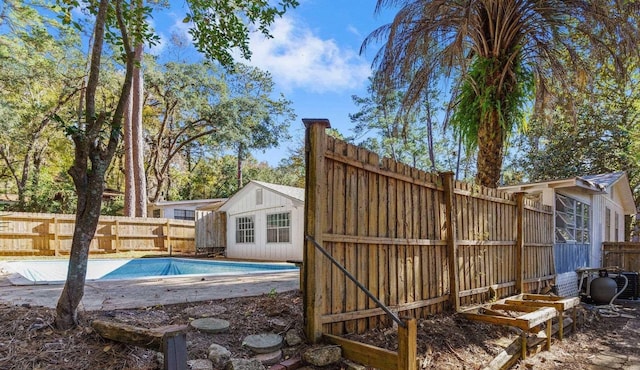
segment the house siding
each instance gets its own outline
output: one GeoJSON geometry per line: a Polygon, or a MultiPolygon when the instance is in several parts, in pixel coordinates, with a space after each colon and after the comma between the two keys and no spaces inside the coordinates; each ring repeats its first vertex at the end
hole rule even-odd
{"type": "Polygon", "coordinates": [[[228,222],[227,237],[227,247],[226,254],[228,258],[278,261],[302,260],[303,240],[304,205],[269,189],[260,187],[250,182],[242,192],[241,197],[234,199],[234,203],[226,209],[228,222]],[[267,214],[290,212],[290,243],[267,243],[267,214]],[[236,220],[240,217],[254,217],[254,232],[255,238],[253,243],[236,243],[236,220]],[[259,199],[256,197],[258,189],[262,189],[262,204],[256,204],[259,199]]]}

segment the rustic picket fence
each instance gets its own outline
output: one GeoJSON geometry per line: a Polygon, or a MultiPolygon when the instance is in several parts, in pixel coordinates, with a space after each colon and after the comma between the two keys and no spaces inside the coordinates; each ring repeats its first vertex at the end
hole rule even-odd
{"type": "Polygon", "coordinates": [[[328,120],[304,120],[307,127],[306,221],[305,233],[310,239],[305,244],[305,263],[302,277],[305,300],[306,333],[311,340],[319,340],[323,334],[340,335],[392,324],[389,316],[320,252],[313,241],[322,247],[391,311],[403,316],[418,318],[519,293],[537,292],[543,285],[554,282],[555,272],[553,260],[553,216],[551,208],[525,199],[523,194],[510,194],[470,184],[454,181],[452,173],[430,174],[388,159],[380,159],[376,154],[325,135],[328,120]]]}
{"type": "MultiPolygon", "coordinates": [[[[90,253],[96,254],[136,251],[190,253],[195,252],[195,234],[193,221],[153,218],[134,218],[111,216],[101,216],[98,225],[95,236],[90,245],[90,253]]],[[[22,255],[45,256],[68,254],[71,248],[71,244],[75,223],[75,215],[8,212],[0,215],[0,220],[3,226],[0,230],[0,255],[22,255]]]]}

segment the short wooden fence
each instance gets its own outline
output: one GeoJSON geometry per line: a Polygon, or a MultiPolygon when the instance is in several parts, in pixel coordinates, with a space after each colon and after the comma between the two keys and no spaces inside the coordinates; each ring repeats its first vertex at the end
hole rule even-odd
{"type": "MultiPolygon", "coordinates": [[[[134,218],[110,216],[101,216],[97,228],[95,236],[90,245],[90,253],[110,253],[132,251],[143,251],[189,253],[195,251],[195,234],[193,221],[149,218],[134,218]]],[[[69,254],[71,247],[71,243],[75,225],[75,215],[32,213],[19,213],[13,212],[0,215],[3,226],[0,230],[0,255],[30,255],[39,256],[69,254]]]]}
{"type": "Polygon", "coordinates": [[[640,272],[640,243],[634,242],[605,242],[602,247],[603,249],[603,266],[610,267],[616,266],[620,268],[624,271],[636,272],[640,272]]]}
{"type": "MultiPolygon", "coordinates": [[[[371,292],[391,310],[405,317],[421,318],[431,314],[521,293],[537,292],[543,284],[553,282],[555,275],[553,260],[553,216],[551,208],[526,200],[523,194],[514,195],[455,181],[452,174],[430,174],[388,159],[380,159],[376,154],[327,136],[324,129],[329,125],[327,120],[305,120],[307,161],[305,208],[305,234],[314,239],[371,292]]],[[[338,335],[391,324],[382,309],[377,306],[322,255],[311,242],[306,242],[304,253],[303,288],[307,337],[314,341],[319,340],[323,334],[338,335]]]]}

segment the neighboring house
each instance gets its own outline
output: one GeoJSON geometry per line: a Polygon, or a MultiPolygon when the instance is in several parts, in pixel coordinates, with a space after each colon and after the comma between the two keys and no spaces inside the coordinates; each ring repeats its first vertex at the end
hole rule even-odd
{"type": "Polygon", "coordinates": [[[555,235],[554,246],[554,257],[557,277],[556,281],[560,295],[578,295],[578,277],[575,270],[581,267],[602,267],[602,243],[609,241],[624,241],[625,231],[625,216],[637,213],[633,196],[626,173],[617,172],[605,174],[581,176],[567,179],[502,187],[499,189],[511,192],[525,192],[528,196],[553,207],[555,215],[554,220],[555,235]]]}
{"type": "Polygon", "coordinates": [[[230,198],[219,210],[227,213],[227,236],[226,257],[231,258],[279,261],[296,260],[303,260],[304,194],[304,189],[255,181],[251,181],[230,198]]]}
{"type": "Polygon", "coordinates": [[[157,218],[164,218],[184,220],[195,220],[195,212],[198,207],[223,202],[227,199],[224,198],[217,199],[205,199],[193,200],[171,201],[163,201],[163,200],[148,204],[147,213],[148,217],[157,218]]]}

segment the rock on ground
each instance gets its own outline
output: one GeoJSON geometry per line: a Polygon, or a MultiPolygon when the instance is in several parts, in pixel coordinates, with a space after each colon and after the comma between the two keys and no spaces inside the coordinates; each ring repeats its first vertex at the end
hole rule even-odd
{"type": "Polygon", "coordinates": [[[187,361],[187,368],[191,370],[214,370],[213,365],[211,361],[206,359],[197,359],[195,360],[191,360],[187,361]]]}
{"type": "Polygon", "coordinates": [[[285,340],[288,346],[295,346],[300,344],[304,341],[303,340],[299,334],[293,329],[290,330],[285,333],[285,340]]]}
{"type": "Polygon", "coordinates": [[[266,370],[266,367],[260,363],[260,361],[253,359],[247,360],[249,359],[232,359],[227,365],[226,370],[266,370]]]}
{"type": "Polygon", "coordinates": [[[209,353],[208,357],[212,364],[215,369],[219,369],[223,368],[229,362],[231,358],[231,353],[228,349],[224,347],[214,343],[209,346],[209,353]]]}
{"type": "Polygon", "coordinates": [[[338,346],[332,345],[334,346],[321,346],[313,347],[306,351],[303,355],[303,359],[307,362],[315,366],[326,366],[331,364],[336,363],[341,360],[342,354],[341,348],[338,346]]]}

